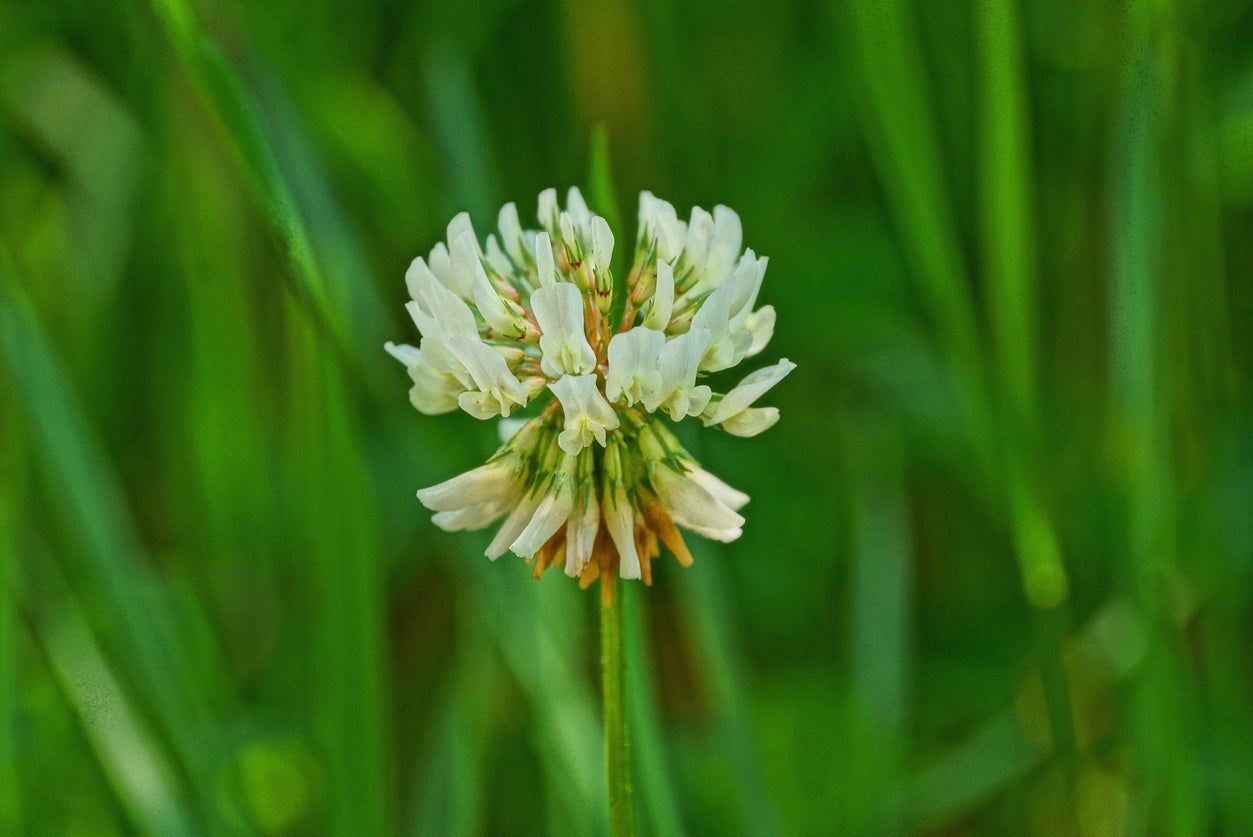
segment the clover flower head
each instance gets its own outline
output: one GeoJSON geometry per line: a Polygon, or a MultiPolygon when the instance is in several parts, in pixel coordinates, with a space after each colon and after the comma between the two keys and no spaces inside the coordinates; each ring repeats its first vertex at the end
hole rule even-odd
{"type": "Polygon", "coordinates": [[[642,192],[631,267],[620,284],[610,268],[616,239],[606,219],[592,213],[577,187],[569,190],[563,211],[553,188],[539,194],[537,230],[524,229],[514,203],[500,209],[497,231],[481,243],[466,212],[448,224],[446,239],[407,269],[408,310],[422,336],[418,347],[388,343],[386,350],[405,366],[412,382],[410,401],[424,415],[462,410],[479,419],[506,418],[510,433],[486,464],[417,493],[438,526],[448,531],[477,530],[502,520],[485,554],[494,560],[509,550],[531,562],[534,576],[557,564],[586,587],[600,576],[607,597],[614,577],[652,581],[651,563],[664,545],[684,567],[692,560],[678,527],[724,543],[740,537],[748,497],[703,469],[679,443],[664,421],[695,417],[705,425],[744,438],[763,432],[779,419],[778,409],[755,403],[796,366],[786,359],[751,373],[727,393],[715,393],[703,379],[761,353],[774,333],[775,309],[756,305],[768,260],[742,247],[741,219],[728,207],[694,208],[684,223],[670,203],[642,192]],[[532,407],[536,414],[519,422],[509,414],[532,407]]]}

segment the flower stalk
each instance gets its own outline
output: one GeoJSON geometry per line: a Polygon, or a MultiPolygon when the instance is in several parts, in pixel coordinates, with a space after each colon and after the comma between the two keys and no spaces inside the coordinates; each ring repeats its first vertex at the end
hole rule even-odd
{"type": "MultiPolygon", "coordinates": [[[[600,609],[601,661],[607,793],[609,810],[610,834],[614,837],[624,837],[635,834],[634,790],[631,767],[629,726],[626,708],[625,665],[623,634],[623,595],[603,597],[600,609]]],[[[612,575],[602,576],[602,585],[612,585],[612,575]]]]}

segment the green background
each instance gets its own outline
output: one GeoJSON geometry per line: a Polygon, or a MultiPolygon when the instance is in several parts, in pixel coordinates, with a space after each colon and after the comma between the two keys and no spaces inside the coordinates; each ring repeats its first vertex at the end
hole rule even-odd
{"type": "Polygon", "coordinates": [[[652,833],[1245,834],[1253,821],[1253,447],[1249,379],[1253,332],[1253,8],[1234,0],[704,3],[619,0],[449,3],[0,1],[0,834],[598,832],[605,821],[593,595],[556,573],[536,584],[518,559],[483,560],[485,536],[436,532],[413,491],[477,464],[494,448],[495,428],[460,414],[428,419],[409,408],[405,372],[381,350],[385,339],[414,340],[401,275],[462,208],[486,231],[505,199],[531,215],[540,188],[587,183],[595,126],[604,127],[621,212],[630,220],[641,188],[686,207],[726,202],[743,216],[746,244],[772,258],[762,299],[779,309],[778,333],[762,362],[787,355],[800,367],[767,397],[784,417],[767,435],[745,441],[709,431],[683,437],[707,467],[752,495],[744,538],[728,546],[700,543],[690,571],[663,560],[652,590],[630,590],[632,720],[641,828],[652,833]]]}

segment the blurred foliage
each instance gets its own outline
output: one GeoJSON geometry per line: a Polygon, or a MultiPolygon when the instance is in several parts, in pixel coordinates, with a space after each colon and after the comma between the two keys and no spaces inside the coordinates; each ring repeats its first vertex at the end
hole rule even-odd
{"type": "Polygon", "coordinates": [[[476,463],[494,448],[495,429],[463,416],[427,420],[408,407],[404,374],[381,350],[385,339],[407,339],[402,270],[464,208],[484,230],[505,199],[529,208],[540,188],[614,180],[625,218],[641,188],[685,206],[726,202],[744,216],[747,244],[772,258],[765,298],[780,311],[774,349],[801,366],[772,396],[785,418],[758,440],[691,435],[705,464],[754,496],[742,541],[700,547],[694,569],[662,568],[653,590],[630,590],[627,619],[640,824],[647,833],[1243,833],[1253,821],[1253,424],[1250,420],[1253,290],[1253,6],[1232,0],[898,2],[687,3],[617,0],[476,3],[4,0],[0,4],[0,834],[596,833],[605,823],[593,597],[558,576],[535,584],[520,561],[481,559],[482,538],[436,532],[412,492],[476,463]],[[588,153],[599,125],[613,153],[588,153]]]}

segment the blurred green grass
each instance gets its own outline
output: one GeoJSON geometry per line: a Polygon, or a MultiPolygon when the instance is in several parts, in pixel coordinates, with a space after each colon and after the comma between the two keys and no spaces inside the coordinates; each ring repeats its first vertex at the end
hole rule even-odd
{"type": "Polygon", "coordinates": [[[1253,246],[1253,4],[1231,0],[1078,4],[1063,12],[1043,0],[751,4],[702,2],[246,3],[230,0],[33,4],[2,0],[0,33],[0,833],[597,833],[604,821],[592,598],[556,576],[535,584],[519,562],[484,562],[479,539],[434,531],[412,491],[471,465],[492,450],[495,430],[463,416],[432,420],[414,414],[382,341],[410,337],[401,274],[463,208],[485,229],[505,199],[528,208],[541,187],[582,184],[631,219],[635,193],[647,188],[679,205],[728,203],[744,217],[747,244],[772,258],[766,297],[780,312],[774,350],[801,365],[775,396],[784,420],[762,438],[684,437],[708,466],[754,496],[742,541],[701,547],[690,572],[667,566],[627,603],[641,826],[649,833],[1241,833],[1253,819],[1253,526],[1253,427],[1249,412],[1253,246]]]}

